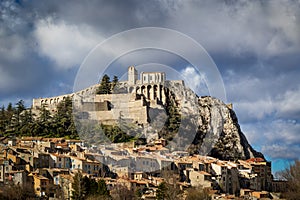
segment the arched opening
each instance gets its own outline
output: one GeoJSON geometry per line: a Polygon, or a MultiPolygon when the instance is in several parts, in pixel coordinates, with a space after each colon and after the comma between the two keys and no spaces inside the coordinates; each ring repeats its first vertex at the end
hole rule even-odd
{"type": "Polygon", "coordinates": [[[141,94],[143,94],[146,98],[146,87],[143,85],[141,88],[141,94]]]}
{"type": "Polygon", "coordinates": [[[161,85],[159,85],[159,98],[162,102],[162,96],[163,94],[161,93],[165,92],[163,90],[163,86],[161,85]]]}
{"type": "Polygon", "coordinates": [[[154,94],[154,98],[155,100],[158,96],[158,86],[156,85],[155,84],[153,88],[154,92],[153,90],[154,94]]]}
{"type": "Polygon", "coordinates": [[[147,98],[150,99],[150,95],[151,85],[148,85],[147,88],[147,98]]]}
{"type": "Polygon", "coordinates": [[[135,90],[138,95],[140,92],[140,87],[138,85],[135,90]]]}
{"type": "Polygon", "coordinates": [[[133,93],[134,89],[134,87],[130,87],[129,89],[129,93],[133,93]]]}

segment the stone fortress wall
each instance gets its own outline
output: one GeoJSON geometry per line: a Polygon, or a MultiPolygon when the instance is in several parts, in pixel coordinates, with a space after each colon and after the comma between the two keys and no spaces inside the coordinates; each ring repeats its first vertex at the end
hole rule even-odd
{"type": "Polygon", "coordinates": [[[81,90],[75,93],[60,95],[60,96],[44,98],[39,98],[33,99],[32,107],[35,111],[43,106],[47,107],[50,111],[55,111],[58,103],[64,100],[68,97],[72,99],[73,99],[75,95],[82,96],[90,95],[94,93],[96,88],[99,87],[99,84],[97,84],[83,90],[81,90]]]}
{"type": "MultiPolygon", "coordinates": [[[[73,93],[54,97],[33,99],[33,104],[32,109],[37,110],[43,106],[53,112],[55,112],[58,103],[69,97],[73,100],[73,104],[75,109],[79,110],[83,113],[88,113],[89,119],[100,120],[102,123],[111,124],[121,119],[130,120],[135,123],[144,124],[149,122],[148,111],[149,107],[162,109],[162,105],[164,105],[166,101],[166,93],[169,89],[165,88],[166,76],[165,72],[140,72],[140,79],[138,79],[138,73],[134,66],[130,66],[128,69],[128,81],[119,82],[119,85],[127,90],[127,93],[104,94],[100,95],[95,95],[95,91],[101,84],[97,84],[83,90],[73,93]]],[[[182,83],[184,81],[178,81],[182,83]]]]}

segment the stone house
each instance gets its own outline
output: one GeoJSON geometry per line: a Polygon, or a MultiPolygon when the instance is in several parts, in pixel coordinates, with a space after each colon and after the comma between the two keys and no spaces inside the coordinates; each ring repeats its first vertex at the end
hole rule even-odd
{"type": "Polygon", "coordinates": [[[216,163],[211,163],[212,171],[213,171],[212,174],[215,178],[222,191],[226,193],[232,194],[236,194],[238,193],[240,189],[239,180],[239,174],[237,168],[230,165],[225,164],[227,163],[222,163],[218,162],[216,163]]]}
{"type": "Polygon", "coordinates": [[[61,154],[53,153],[51,153],[50,156],[50,167],[55,168],[62,168],[69,169],[71,166],[71,160],[69,156],[61,154]]]}
{"type": "Polygon", "coordinates": [[[12,181],[13,183],[17,185],[24,186],[27,184],[28,180],[28,173],[26,171],[22,170],[18,171],[14,171],[6,172],[5,174],[6,178],[8,181],[12,181]]]}
{"type": "Polygon", "coordinates": [[[34,190],[36,195],[40,197],[41,197],[45,196],[49,194],[49,189],[50,183],[49,179],[41,175],[37,175],[36,174],[32,175],[34,184],[34,190]]]}
{"type": "Polygon", "coordinates": [[[71,162],[71,170],[80,170],[83,172],[81,173],[86,173],[90,175],[97,176],[99,176],[99,172],[102,170],[102,166],[103,166],[100,162],[96,161],[87,160],[85,159],[72,156],[70,156],[71,162]]]}
{"type": "Polygon", "coordinates": [[[252,169],[252,173],[257,175],[259,178],[260,184],[260,188],[257,189],[260,190],[271,191],[272,185],[272,181],[271,166],[271,162],[267,161],[266,161],[262,158],[252,158],[245,161],[247,162],[251,165],[252,169]]]}
{"type": "Polygon", "coordinates": [[[135,159],[135,170],[138,171],[142,171],[153,172],[159,170],[160,168],[159,164],[156,158],[146,155],[142,155],[140,156],[136,156],[135,159]]]}
{"type": "Polygon", "coordinates": [[[191,184],[191,186],[196,187],[209,188],[213,185],[212,184],[211,174],[208,173],[203,171],[187,170],[184,170],[184,172],[187,177],[187,182],[191,184]]]}

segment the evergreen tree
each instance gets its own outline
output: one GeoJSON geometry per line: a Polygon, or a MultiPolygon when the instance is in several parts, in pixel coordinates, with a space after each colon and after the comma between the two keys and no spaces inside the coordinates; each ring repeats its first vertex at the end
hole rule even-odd
{"type": "Polygon", "coordinates": [[[90,179],[89,184],[89,189],[88,187],[89,191],[89,195],[96,195],[98,190],[98,184],[96,180],[94,179],[90,179]]]}
{"type": "Polygon", "coordinates": [[[77,172],[73,178],[72,189],[73,189],[72,194],[72,199],[77,200],[81,200],[85,199],[87,189],[86,188],[85,182],[83,176],[81,172],[77,172]]]}
{"type": "Polygon", "coordinates": [[[26,110],[24,103],[24,102],[25,101],[21,100],[15,105],[18,106],[14,109],[11,110],[13,110],[13,114],[11,118],[10,128],[17,134],[19,134],[19,130],[21,127],[21,113],[25,110],[26,110]]]}
{"type": "Polygon", "coordinates": [[[166,193],[165,195],[167,188],[167,183],[165,182],[161,182],[163,183],[160,183],[157,189],[156,194],[156,199],[159,200],[164,200],[166,196],[166,193]]]}
{"type": "Polygon", "coordinates": [[[72,109],[72,102],[71,98],[67,97],[57,105],[57,111],[54,116],[53,124],[55,131],[57,137],[61,137],[67,135],[74,137],[76,133],[76,128],[73,120],[72,109]]]}
{"type": "Polygon", "coordinates": [[[177,185],[173,185],[166,182],[161,182],[163,183],[160,183],[157,189],[156,194],[156,199],[161,200],[170,200],[177,199],[180,194],[180,191],[178,187],[175,186],[177,185]]]}
{"type": "Polygon", "coordinates": [[[101,179],[98,181],[98,187],[97,194],[103,196],[109,196],[109,189],[108,191],[107,186],[105,180],[101,179]]]}
{"type": "Polygon", "coordinates": [[[110,78],[106,73],[102,78],[100,85],[96,92],[98,94],[111,94],[111,85],[110,78]]]}
{"type": "Polygon", "coordinates": [[[112,86],[112,91],[116,91],[118,88],[118,83],[119,81],[117,76],[115,76],[113,77],[112,86]]]}
{"type": "Polygon", "coordinates": [[[10,102],[7,107],[7,110],[6,108],[8,118],[11,118],[12,114],[13,116],[14,110],[14,109],[11,102],[10,102]]]}
{"type": "Polygon", "coordinates": [[[25,110],[21,116],[20,117],[20,127],[19,134],[22,135],[31,135],[32,133],[34,121],[33,116],[30,108],[29,110],[25,110]]]}
{"type": "Polygon", "coordinates": [[[24,101],[23,100],[19,100],[19,101],[20,102],[16,103],[17,107],[16,110],[18,114],[19,112],[19,115],[22,111],[26,110],[26,108],[24,104],[24,101]]]}
{"type": "Polygon", "coordinates": [[[3,106],[1,107],[0,116],[0,134],[4,134],[6,127],[6,114],[5,107],[3,106]]]}

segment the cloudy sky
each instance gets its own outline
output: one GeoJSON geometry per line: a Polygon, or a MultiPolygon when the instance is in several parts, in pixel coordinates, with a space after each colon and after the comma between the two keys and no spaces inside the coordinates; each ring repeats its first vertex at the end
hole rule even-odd
{"type": "MultiPolygon", "coordinates": [[[[0,106],[5,105],[9,102],[15,103],[20,99],[24,100],[29,107],[33,98],[53,96],[72,92],[75,78],[81,64],[89,52],[98,44],[115,34],[131,29],[143,27],[162,27],[178,31],[190,37],[203,46],[215,63],[223,80],[227,98],[226,102],[232,102],[243,131],[252,145],[257,149],[263,152],[273,163],[274,170],[278,170],[289,161],[298,158],[300,154],[300,65],[300,0],[267,1],[229,0],[224,1],[160,0],[113,1],[115,0],[95,1],[28,0],[2,1],[0,3],[0,106]]],[[[193,83],[203,80],[202,76],[196,76],[185,61],[172,63],[182,75],[187,75],[193,83]]],[[[169,59],[173,56],[160,56],[169,59]]],[[[144,64],[141,60],[134,63],[144,64]]],[[[119,59],[119,64],[126,64],[119,59]]],[[[158,58],[155,62],[160,63],[158,58]]]]}

